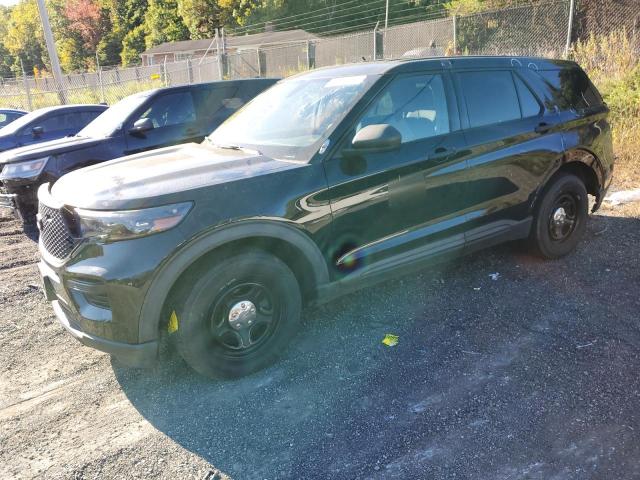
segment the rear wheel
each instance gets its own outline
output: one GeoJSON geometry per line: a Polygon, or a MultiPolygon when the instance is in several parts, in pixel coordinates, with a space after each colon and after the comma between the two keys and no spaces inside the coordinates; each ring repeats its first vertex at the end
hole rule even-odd
{"type": "Polygon", "coordinates": [[[533,227],[531,232],[530,241],[535,252],[546,258],[552,259],[559,258],[572,252],[584,234],[588,217],[588,198],[584,182],[574,175],[566,173],[561,173],[552,179],[545,189],[535,214],[533,227]]]}
{"type": "Polygon", "coordinates": [[[209,377],[235,377],[245,375],[265,367],[274,362],[295,333],[299,324],[301,312],[301,294],[296,278],[290,269],[278,258],[260,251],[249,251],[215,262],[213,267],[198,275],[185,296],[180,315],[177,336],[178,350],[187,363],[198,372],[209,377]]]}

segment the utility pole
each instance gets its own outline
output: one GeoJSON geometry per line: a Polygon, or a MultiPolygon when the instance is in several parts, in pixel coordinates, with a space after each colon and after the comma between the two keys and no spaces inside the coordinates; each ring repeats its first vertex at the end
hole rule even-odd
{"type": "Polygon", "coordinates": [[[55,50],[55,45],[47,11],[43,0],[37,0],[37,3],[41,19],[46,43],[54,78],[58,86],[59,97],[62,104],[67,104],[66,93],[62,80],[62,74],[56,49],[55,50]]]}

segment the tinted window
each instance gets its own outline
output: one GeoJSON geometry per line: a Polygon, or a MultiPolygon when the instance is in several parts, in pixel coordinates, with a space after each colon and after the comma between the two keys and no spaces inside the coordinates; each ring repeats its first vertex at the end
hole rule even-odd
{"type": "MultiPolygon", "coordinates": [[[[63,132],[74,129],[76,121],[75,117],[78,113],[63,113],[59,114],[53,114],[48,116],[40,121],[34,122],[30,127],[32,128],[37,127],[41,127],[44,133],[52,133],[63,132]]],[[[29,135],[31,134],[30,130],[23,133],[29,135]]]]}
{"type": "Polygon", "coordinates": [[[357,124],[356,131],[368,125],[377,124],[389,124],[393,126],[401,133],[403,143],[427,138],[448,133],[450,129],[446,97],[442,75],[418,75],[409,77],[400,77],[393,80],[377,98],[357,124]]]}
{"type": "Polygon", "coordinates": [[[196,115],[191,92],[176,92],[159,96],[154,99],[147,110],[137,119],[150,118],[155,128],[158,128],[194,122],[196,118],[196,115]]]}
{"type": "Polygon", "coordinates": [[[66,121],[69,129],[80,131],[85,126],[103,112],[100,111],[82,111],[68,114],[66,121]]]}
{"type": "Polygon", "coordinates": [[[514,77],[520,103],[522,117],[526,118],[539,115],[541,110],[541,106],[527,85],[516,75],[514,77]]]}
{"type": "Polygon", "coordinates": [[[541,71],[537,72],[549,87],[553,96],[555,102],[561,110],[574,109],[578,110],[601,105],[603,100],[585,73],[580,68],[568,68],[568,69],[541,71]]]}
{"type": "Polygon", "coordinates": [[[196,108],[198,119],[227,118],[245,103],[241,98],[238,98],[238,86],[223,86],[218,88],[198,89],[192,92],[196,108]]]}
{"type": "Polygon", "coordinates": [[[510,71],[488,71],[486,72],[466,72],[458,74],[466,102],[470,125],[472,127],[476,127],[509,121],[522,118],[515,85],[510,71]]]}

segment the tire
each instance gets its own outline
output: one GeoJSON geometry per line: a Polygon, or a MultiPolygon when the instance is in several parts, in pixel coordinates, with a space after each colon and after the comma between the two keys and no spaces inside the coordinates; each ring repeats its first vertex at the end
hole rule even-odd
{"type": "Polygon", "coordinates": [[[257,371],[275,362],[297,330],[301,315],[301,292],[295,276],[285,263],[273,256],[261,251],[250,250],[230,257],[221,259],[208,269],[204,269],[190,281],[179,312],[179,326],[176,333],[178,351],[186,362],[199,373],[210,378],[234,378],[257,371]]]}
{"type": "Polygon", "coordinates": [[[564,256],[574,250],[584,234],[588,217],[588,195],[584,184],[581,179],[574,175],[566,173],[561,173],[552,178],[545,188],[534,215],[534,221],[530,237],[530,244],[535,253],[547,259],[556,259],[564,256]]]}

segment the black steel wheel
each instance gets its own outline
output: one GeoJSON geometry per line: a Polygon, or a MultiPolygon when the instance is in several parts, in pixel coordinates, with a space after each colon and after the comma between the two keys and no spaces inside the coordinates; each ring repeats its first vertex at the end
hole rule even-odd
{"type": "Polygon", "coordinates": [[[300,320],[301,304],[300,289],[294,274],[280,259],[261,251],[250,250],[227,258],[220,258],[212,263],[211,268],[203,269],[188,287],[178,314],[177,346],[180,354],[191,367],[205,376],[226,378],[242,376],[265,367],[275,361],[296,331],[300,320]]]}
{"type": "Polygon", "coordinates": [[[542,193],[534,215],[534,222],[530,238],[533,249],[540,255],[550,259],[559,258],[571,252],[578,244],[584,233],[588,216],[588,198],[585,186],[581,179],[574,175],[566,173],[560,173],[553,177],[542,193]]]}

